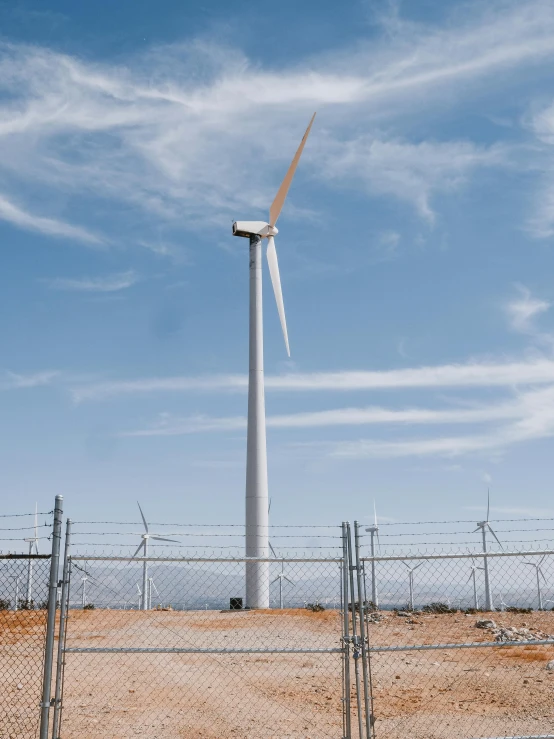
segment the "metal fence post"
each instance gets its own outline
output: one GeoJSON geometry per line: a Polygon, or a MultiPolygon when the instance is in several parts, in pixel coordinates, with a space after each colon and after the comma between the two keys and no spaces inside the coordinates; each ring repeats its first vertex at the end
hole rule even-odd
{"type": "Polygon", "coordinates": [[[43,682],[40,723],[40,739],[48,739],[49,719],[51,700],[51,689],[55,630],[58,575],[60,552],[63,508],[63,497],[59,494],[55,499],[49,584],[47,622],[44,655],[43,682]]]}
{"type": "Polygon", "coordinates": [[[61,705],[61,699],[63,679],[63,674],[65,658],[64,652],[67,617],[69,579],[69,556],[71,525],[71,520],[67,519],[66,526],[63,567],[61,586],[61,597],[58,641],[54,703],[52,739],[59,739],[60,731],[61,705]]]}
{"type": "Polygon", "coordinates": [[[354,583],[354,567],[353,563],[351,534],[350,523],[346,522],[347,534],[348,564],[351,596],[352,600],[352,640],[354,647],[353,653],[354,661],[354,669],[356,689],[356,694],[359,735],[360,739],[364,739],[363,717],[359,668],[360,647],[357,635],[356,618],[356,593],[354,583]]]}
{"type": "Polygon", "coordinates": [[[343,632],[343,656],[344,692],[343,699],[344,703],[343,710],[345,735],[345,739],[351,739],[351,695],[350,672],[350,651],[349,618],[348,606],[349,600],[349,582],[347,532],[347,524],[343,521],[342,526],[343,560],[342,567],[343,632]]]}
{"type": "Polygon", "coordinates": [[[363,694],[365,717],[366,735],[368,739],[371,735],[372,725],[372,713],[369,697],[369,690],[371,677],[368,667],[368,652],[366,638],[365,603],[364,604],[365,590],[362,585],[362,565],[360,557],[359,532],[359,523],[354,520],[355,561],[357,581],[357,586],[359,602],[360,626],[360,633],[362,657],[363,683],[363,694]]]}

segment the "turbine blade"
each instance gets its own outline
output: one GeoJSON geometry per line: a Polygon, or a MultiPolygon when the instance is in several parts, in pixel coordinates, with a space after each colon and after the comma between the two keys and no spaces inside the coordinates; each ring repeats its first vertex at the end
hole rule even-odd
{"type": "Polygon", "coordinates": [[[488,487],[487,492],[487,515],[486,519],[487,523],[489,521],[490,505],[490,490],[488,487]]]}
{"type": "Polygon", "coordinates": [[[156,586],[155,585],[154,581],[152,580],[151,584],[155,591],[158,596],[159,596],[159,592],[156,586]]]}
{"type": "Polygon", "coordinates": [[[312,126],[316,114],[314,113],[298,149],[270,208],[269,222],[271,226],[275,225],[282,209],[299,161],[312,126]]]}
{"type": "Polygon", "coordinates": [[[39,553],[38,544],[36,540],[34,543],[35,552],[38,556],[39,553]]]}
{"type": "Polygon", "coordinates": [[[274,580],[271,581],[271,584],[278,582],[280,578],[279,577],[278,575],[274,580]]]}
{"type": "Polygon", "coordinates": [[[294,581],[286,576],[284,576],[284,579],[288,581],[290,584],[294,584],[294,581]]]}
{"type": "Polygon", "coordinates": [[[495,533],[491,526],[487,523],[487,526],[489,530],[492,534],[501,548],[503,549],[503,545],[502,544],[495,533]]]}
{"type": "Polygon", "coordinates": [[[284,305],[280,278],[277,255],[274,239],[271,235],[268,239],[267,257],[271,279],[284,338],[287,354],[290,358],[290,351],[284,305]]]}
{"type": "Polygon", "coordinates": [[[137,504],[139,508],[139,509],[145,528],[146,533],[148,533],[149,532],[148,525],[147,523],[141,507],[137,500],[137,504]]]}
{"type": "Polygon", "coordinates": [[[177,543],[180,541],[153,535],[149,537],[151,538],[150,539],[154,540],[170,542],[177,543]]]}
{"type": "Polygon", "coordinates": [[[277,556],[273,547],[271,543],[271,542],[268,541],[269,547],[272,553],[274,558],[277,558],[277,556]]]}
{"type": "Polygon", "coordinates": [[[134,554],[133,553],[132,558],[136,557],[141,548],[145,546],[145,541],[141,542],[134,554]]]}
{"type": "Polygon", "coordinates": [[[470,582],[473,576],[473,573],[470,573],[470,575],[467,581],[468,582],[470,582]]]}
{"type": "Polygon", "coordinates": [[[270,513],[271,509],[272,502],[272,498],[270,496],[268,504],[268,514],[270,513]]]}
{"type": "Polygon", "coordinates": [[[538,570],[541,576],[542,577],[545,584],[547,583],[547,581],[542,571],[539,566],[538,570]]]}

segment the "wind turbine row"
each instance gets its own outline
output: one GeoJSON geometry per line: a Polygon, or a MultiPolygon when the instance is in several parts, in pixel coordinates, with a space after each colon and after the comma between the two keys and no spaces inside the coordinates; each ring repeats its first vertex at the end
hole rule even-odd
{"type": "MultiPolygon", "coordinates": [[[[262,271],[262,239],[267,238],[267,257],[270,274],[288,357],[290,350],[276,248],[274,238],[278,232],[276,225],[314,120],[314,114],[282,183],[270,208],[268,223],[261,221],[237,221],[233,223],[233,235],[249,239],[249,361],[246,482],[245,507],[245,556],[254,560],[267,559],[269,555],[269,537],[267,457],[263,354],[262,271]]],[[[269,563],[262,561],[246,562],[245,606],[253,609],[269,607],[269,563]]]]}

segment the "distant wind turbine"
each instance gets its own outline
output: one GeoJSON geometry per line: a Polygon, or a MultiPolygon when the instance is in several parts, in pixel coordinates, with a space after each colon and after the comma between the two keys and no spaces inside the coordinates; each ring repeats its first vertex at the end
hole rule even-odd
{"type": "Polygon", "coordinates": [[[86,598],[86,584],[88,579],[87,575],[83,575],[81,579],[82,585],[82,589],[81,604],[83,609],[85,608],[87,603],[86,598]]]}
{"type": "Polygon", "coordinates": [[[473,557],[471,557],[472,564],[471,567],[471,573],[469,577],[468,582],[471,580],[473,581],[473,586],[474,606],[475,610],[479,610],[479,603],[477,589],[476,578],[476,574],[477,570],[484,570],[484,567],[477,566],[473,557]]]}
{"type": "Polygon", "coordinates": [[[489,521],[490,509],[490,491],[487,489],[487,515],[486,520],[477,523],[477,527],[474,533],[481,530],[482,534],[483,548],[483,557],[485,585],[485,611],[492,611],[492,600],[489,573],[487,551],[487,530],[491,533],[502,549],[503,548],[501,543],[496,534],[490,525],[489,521]]]}
{"type": "MultiPolygon", "coordinates": [[[[314,114],[269,211],[269,223],[261,221],[238,221],[233,224],[233,236],[249,238],[249,267],[250,271],[249,288],[249,368],[245,521],[245,553],[247,558],[263,559],[269,556],[268,529],[268,488],[263,356],[262,271],[262,238],[268,238],[267,257],[271,279],[288,357],[290,352],[277,255],[274,238],[278,232],[276,225],[316,114],[314,114]]],[[[247,608],[269,608],[269,562],[246,561],[245,599],[247,608]]]]}
{"type": "Polygon", "coordinates": [[[145,533],[141,535],[142,540],[133,556],[134,559],[141,549],[143,549],[143,572],[141,598],[141,610],[147,611],[149,607],[148,580],[148,544],[150,540],[163,541],[175,543],[179,543],[176,540],[165,538],[158,535],[150,534],[147,522],[140,505],[137,500],[137,503],[145,529],[145,533]]]}
{"type": "Polygon", "coordinates": [[[283,579],[292,585],[294,585],[294,581],[288,577],[284,573],[284,561],[282,561],[281,566],[281,572],[277,576],[271,583],[279,582],[279,608],[283,610],[283,579]]]}
{"type": "Polygon", "coordinates": [[[29,555],[27,573],[26,604],[29,609],[31,607],[33,578],[33,550],[36,555],[39,555],[38,544],[38,503],[35,504],[34,525],[34,536],[23,539],[29,544],[29,555]]]}
{"type": "Polygon", "coordinates": [[[538,563],[530,562],[524,562],[525,565],[531,566],[535,568],[536,573],[536,577],[538,600],[538,610],[544,610],[542,596],[540,578],[541,576],[545,584],[547,583],[546,579],[542,571],[541,566],[546,557],[545,553],[538,563]]]}
{"type": "Polygon", "coordinates": [[[378,595],[376,579],[375,552],[375,540],[376,538],[380,551],[379,529],[377,519],[375,500],[374,503],[374,522],[373,526],[368,527],[364,530],[370,533],[371,540],[371,563],[372,585],[372,602],[376,610],[378,607],[378,595]]]}
{"type": "Polygon", "coordinates": [[[422,567],[423,562],[413,567],[412,567],[405,562],[402,563],[407,567],[409,575],[409,610],[412,611],[414,610],[414,573],[421,565],[422,567]]]}

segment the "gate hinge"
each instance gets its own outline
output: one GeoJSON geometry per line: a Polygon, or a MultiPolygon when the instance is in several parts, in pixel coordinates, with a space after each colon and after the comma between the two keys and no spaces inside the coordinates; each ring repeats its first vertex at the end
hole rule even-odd
{"type": "Polygon", "coordinates": [[[350,565],[349,568],[350,571],[357,571],[357,569],[358,569],[356,565],[350,565]]]}

